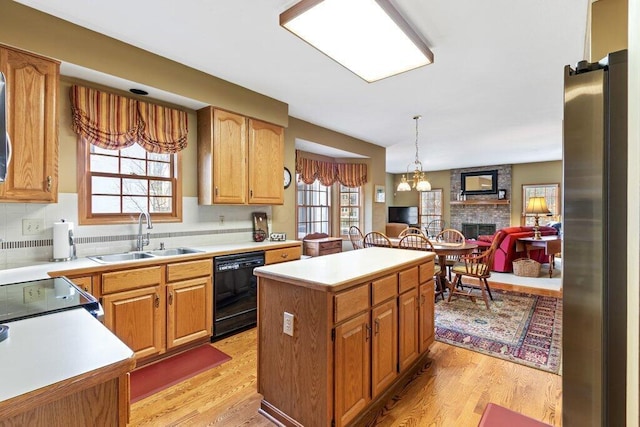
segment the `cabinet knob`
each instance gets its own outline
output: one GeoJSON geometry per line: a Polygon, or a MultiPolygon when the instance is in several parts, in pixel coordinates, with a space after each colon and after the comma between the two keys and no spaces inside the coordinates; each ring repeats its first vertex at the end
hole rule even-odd
{"type": "Polygon", "coordinates": [[[46,190],[47,192],[51,192],[52,186],[52,176],[47,176],[46,181],[46,190]]]}
{"type": "Polygon", "coordinates": [[[168,304],[171,305],[172,305],[173,299],[173,294],[171,291],[169,294],[168,301],[169,299],[168,304]]]}
{"type": "Polygon", "coordinates": [[[288,258],[288,253],[282,253],[281,256],[281,258],[285,259],[288,258]]]}
{"type": "Polygon", "coordinates": [[[369,341],[369,340],[371,336],[371,328],[369,324],[365,325],[366,330],[365,341],[369,341]]]}
{"type": "Polygon", "coordinates": [[[215,196],[218,196],[219,194],[218,188],[216,185],[215,190],[215,196]]]}
{"type": "Polygon", "coordinates": [[[380,324],[379,319],[375,319],[375,333],[376,335],[379,334],[380,330],[380,324]]]}
{"type": "Polygon", "coordinates": [[[155,294],[155,307],[158,308],[160,303],[160,299],[158,294],[155,294]]]}

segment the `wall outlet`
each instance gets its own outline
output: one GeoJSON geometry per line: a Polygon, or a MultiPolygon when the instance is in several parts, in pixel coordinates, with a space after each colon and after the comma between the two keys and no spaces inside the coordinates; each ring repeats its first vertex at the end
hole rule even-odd
{"type": "Polygon", "coordinates": [[[31,303],[39,301],[43,301],[45,297],[45,289],[40,285],[34,285],[28,286],[23,288],[23,300],[25,304],[31,303]]]}
{"type": "Polygon", "coordinates": [[[42,233],[44,228],[44,219],[22,219],[22,235],[37,235],[42,233]]]}
{"type": "Polygon", "coordinates": [[[284,312],[283,333],[293,337],[294,334],[294,315],[290,313],[286,312],[284,312]]]}

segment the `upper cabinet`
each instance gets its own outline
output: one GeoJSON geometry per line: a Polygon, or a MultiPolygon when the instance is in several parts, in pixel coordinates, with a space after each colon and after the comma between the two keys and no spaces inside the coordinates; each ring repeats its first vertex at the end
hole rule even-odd
{"type": "Polygon", "coordinates": [[[4,202],[57,202],[58,190],[58,124],[57,103],[59,78],[59,62],[0,45],[0,69],[6,76],[7,129],[11,140],[11,155],[6,182],[0,185],[0,200],[4,202]]]}
{"type": "Polygon", "coordinates": [[[282,127],[210,107],[206,107],[198,111],[198,196],[199,204],[283,204],[284,198],[283,176],[284,158],[284,131],[282,127]]]}

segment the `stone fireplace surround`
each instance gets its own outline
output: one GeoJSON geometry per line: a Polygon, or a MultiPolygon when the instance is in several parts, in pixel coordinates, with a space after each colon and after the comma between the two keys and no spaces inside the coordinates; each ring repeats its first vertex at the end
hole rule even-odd
{"type": "MultiPolygon", "coordinates": [[[[510,226],[511,214],[511,208],[510,204],[450,204],[450,224],[446,227],[460,230],[464,235],[463,224],[468,224],[495,225],[495,230],[510,226]]],[[[511,165],[496,165],[491,166],[457,169],[451,170],[450,180],[451,188],[450,201],[456,201],[461,189],[461,172],[472,172],[498,169],[498,189],[505,189],[507,198],[509,200],[512,193],[511,183],[512,179],[512,169],[511,165]]],[[[467,195],[465,200],[470,201],[480,200],[485,201],[498,200],[498,194],[490,194],[488,195],[467,195]]],[[[478,237],[473,235],[467,236],[465,233],[465,237],[469,238],[478,237]]],[[[490,234],[483,231],[477,234],[490,234]]]]}

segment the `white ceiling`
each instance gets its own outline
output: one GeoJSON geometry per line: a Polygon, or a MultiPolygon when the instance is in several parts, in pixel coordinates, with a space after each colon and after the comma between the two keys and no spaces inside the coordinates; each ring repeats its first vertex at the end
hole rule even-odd
{"type": "Polygon", "coordinates": [[[393,0],[398,9],[427,41],[435,57],[434,64],[373,83],[367,83],[279,26],[278,15],[297,1],[289,0],[108,0],[18,0],[24,4],[179,62],[287,103],[292,116],[387,148],[386,172],[404,172],[415,156],[415,115],[422,115],[419,125],[420,158],[427,171],[465,167],[554,160],[562,157],[562,105],[563,66],[584,59],[588,0],[491,0],[485,3],[474,0],[393,0]]]}

